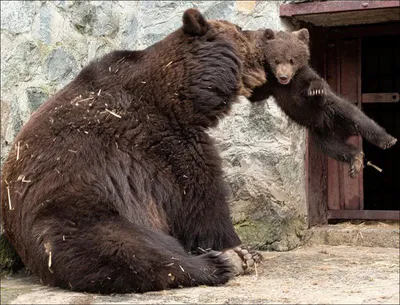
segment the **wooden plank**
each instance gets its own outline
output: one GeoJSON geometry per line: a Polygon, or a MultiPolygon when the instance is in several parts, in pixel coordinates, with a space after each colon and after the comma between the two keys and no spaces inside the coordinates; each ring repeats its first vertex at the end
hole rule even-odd
{"type": "Polygon", "coordinates": [[[341,94],[348,99],[351,103],[357,103],[358,93],[358,45],[357,40],[353,39],[346,40],[341,40],[341,60],[340,64],[341,72],[341,94]]]}
{"type": "Polygon", "coordinates": [[[308,211],[309,227],[327,223],[326,213],[327,191],[327,185],[326,181],[327,177],[326,156],[320,152],[312,141],[311,137],[307,136],[307,156],[306,160],[307,176],[307,193],[308,211]]]}
{"type": "MultiPolygon", "coordinates": [[[[306,188],[308,211],[308,219],[310,227],[327,223],[326,211],[327,197],[327,179],[326,156],[321,153],[316,147],[307,133],[305,170],[306,178],[306,188]]],[[[324,61],[325,55],[324,44],[319,43],[324,40],[325,33],[323,28],[312,27],[310,28],[311,46],[311,54],[313,54],[311,61],[313,68],[321,75],[325,75],[325,66],[324,61]]]]}
{"type": "MultiPolygon", "coordinates": [[[[357,42],[357,75],[358,73],[357,82],[357,104],[359,109],[361,109],[362,103],[362,39],[358,37],[357,42]]],[[[359,191],[359,209],[362,210],[364,209],[364,172],[362,169],[357,179],[358,179],[359,191]]],[[[363,149],[363,140],[362,136],[359,136],[358,139],[358,144],[357,142],[359,148],[363,149]]]]}
{"type": "MultiPolygon", "coordinates": [[[[327,210],[340,210],[340,192],[339,169],[339,163],[335,160],[329,157],[327,159],[327,210]]],[[[326,61],[326,80],[334,92],[338,92],[338,86],[340,82],[338,82],[338,78],[340,78],[340,67],[338,64],[338,44],[332,41],[327,42],[326,61]]]]}
{"type": "MultiPolygon", "coordinates": [[[[352,39],[350,40],[345,40],[341,41],[340,76],[341,82],[341,94],[350,101],[358,105],[359,99],[360,86],[359,77],[359,43],[358,39],[352,39]]],[[[355,179],[351,179],[348,174],[349,170],[349,164],[343,162],[340,166],[340,175],[339,173],[341,196],[341,208],[348,210],[357,210],[361,209],[361,205],[360,194],[362,181],[360,175],[355,179]]],[[[349,139],[348,142],[360,148],[361,140],[359,136],[354,136],[349,139]]]]}
{"type": "Polygon", "coordinates": [[[400,94],[395,92],[391,92],[393,93],[368,93],[362,94],[362,103],[392,103],[399,102],[400,100],[400,94]]]}
{"type": "Polygon", "coordinates": [[[336,210],[334,211],[327,211],[327,215],[328,219],[350,219],[355,220],[353,219],[368,220],[400,220],[400,211],[378,210],[336,210]]]}
{"type": "Polygon", "coordinates": [[[314,2],[291,4],[284,4],[280,5],[280,17],[290,17],[302,15],[333,13],[366,10],[380,9],[391,8],[398,8],[399,4],[398,0],[393,1],[338,1],[314,2]]]}
{"type": "Polygon", "coordinates": [[[395,23],[385,24],[370,25],[369,24],[367,28],[365,25],[346,27],[345,30],[341,27],[332,27],[327,29],[326,36],[327,39],[344,39],[359,38],[375,36],[398,35],[400,34],[400,22],[395,23]]]}

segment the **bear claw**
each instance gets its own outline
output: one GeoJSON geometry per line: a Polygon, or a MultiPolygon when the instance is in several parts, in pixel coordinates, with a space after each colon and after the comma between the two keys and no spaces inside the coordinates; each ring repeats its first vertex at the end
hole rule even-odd
{"type": "Polygon", "coordinates": [[[261,262],[262,258],[261,254],[253,250],[249,250],[246,246],[238,246],[237,247],[225,250],[224,254],[228,255],[231,261],[235,268],[236,275],[244,274],[253,269],[257,263],[261,262]]]}
{"type": "Polygon", "coordinates": [[[262,259],[262,255],[259,253],[253,250],[249,250],[249,249],[243,246],[238,246],[233,249],[239,256],[243,261],[242,265],[245,270],[249,268],[249,267],[253,267],[255,263],[259,263],[262,259]]]}
{"type": "Polygon", "coordinates": [[[387,149],[391,147],[396,144],[397,140],[396,138],[393,138],[389,141],[388,141],[382,145],[383,150],[384,149],[387,149]]]}
{"type": "Polygon", "coordinates": [[[308,96],[324,96],[326,92],[325,87],[325,86],[322,80],[314,80],[310,82],[309,88],[307,94],[308,92],[308,96]]]}
{"type": "Polygon", "coordinates": [[[364,163],[363,165],[364,154],[363,152],[359,152],[351,161],[349,169],[349,175],[352,179],[356,178],[361,171],[363,167],[364,163]]]}

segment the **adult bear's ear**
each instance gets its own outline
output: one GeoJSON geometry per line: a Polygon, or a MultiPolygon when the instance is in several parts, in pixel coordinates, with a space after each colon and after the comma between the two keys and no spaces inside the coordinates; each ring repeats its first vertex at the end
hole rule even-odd
{"type": "Polygon", "coordinates": [[[208,23],[202,14],[196,9],[189,9],[184,12],[183,17],[183,31],[189,35],[198,36],[204,35],[207,31],[209,27],[208,23]]]}
{"type": "Polygon", "coordinates": [[[264,37],[268,40],[274,39],[275,38],[275,34],[273,30],[269,29],[265,29],[264,33],[264,37]]]}
{"type": "Polygon", "coordinates": [[[309,31],[305,28],[303,28],[297,31],[292,32],[297,38],[307,44],[309,43],[309,31]]]}

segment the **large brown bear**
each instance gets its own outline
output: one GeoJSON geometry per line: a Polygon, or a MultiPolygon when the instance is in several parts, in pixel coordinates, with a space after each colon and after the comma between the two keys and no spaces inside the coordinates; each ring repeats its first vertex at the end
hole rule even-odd
{"type": "Polygon", "coordinates": [[[235,273],[231,259],[224,253],[209,250],[221,250],[233,248],[241,254],[245,264],[251,265],[258,256],[237,248],[241,243],[230,220],[226,188],[222,178],[221,161],[213,142],[206,131],[227,114],[239,95],[249,96],[253,88],[265,82],[263,47],[273,34],[271,30],[245,31],[227,21],[207,21],[197,10],[191,9],[183,14],[183,26],[161,41],[141,51],[115,51],[86,66],[75,79],[41,106],[19,133],[3,169],[2,186],[2,215],[5,233],[29,269],[40,277],[44,284],[80,291],[107,293],[143,292],[185,286],[223,284],[235,273]]]}
{"type": "Polygon", "coordinates": [[[274,39],[269,41],[265,50],[267,60],[266,69],[268,81],[254,90],[250,101],[260,101],[272,95],[282,110],[294,121],[310,130],[311,136],[322,152],[339,161],[350,163],[349,174],[354,179],[363,167],[364,154],[360,149],[345,142],[350,136],[359,134],[373,144],[383,149],[387,149],[395,144],[397,140],[386,132],[383,128],[367,116],[353,104],[335,94],[328,85],[309,65],[310,54],[309,47],[309,33],[307,29],[303,29],[291,33],[281,31],[274,33],[274,39]]]}

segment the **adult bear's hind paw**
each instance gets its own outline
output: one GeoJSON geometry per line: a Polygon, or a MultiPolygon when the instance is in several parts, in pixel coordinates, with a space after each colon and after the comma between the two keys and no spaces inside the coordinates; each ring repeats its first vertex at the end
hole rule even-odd
{"type": "Polygon", "coordinates": [[[251,250],[245,246],[237,246],[237,247],[224,250],[223,253],[229,256],[231,260],[235,267],[236,275],[244,274],[251,270],[255,268],[257,264],[261,262],[263,257],[260,253],[254,250],[251,250]]]}

